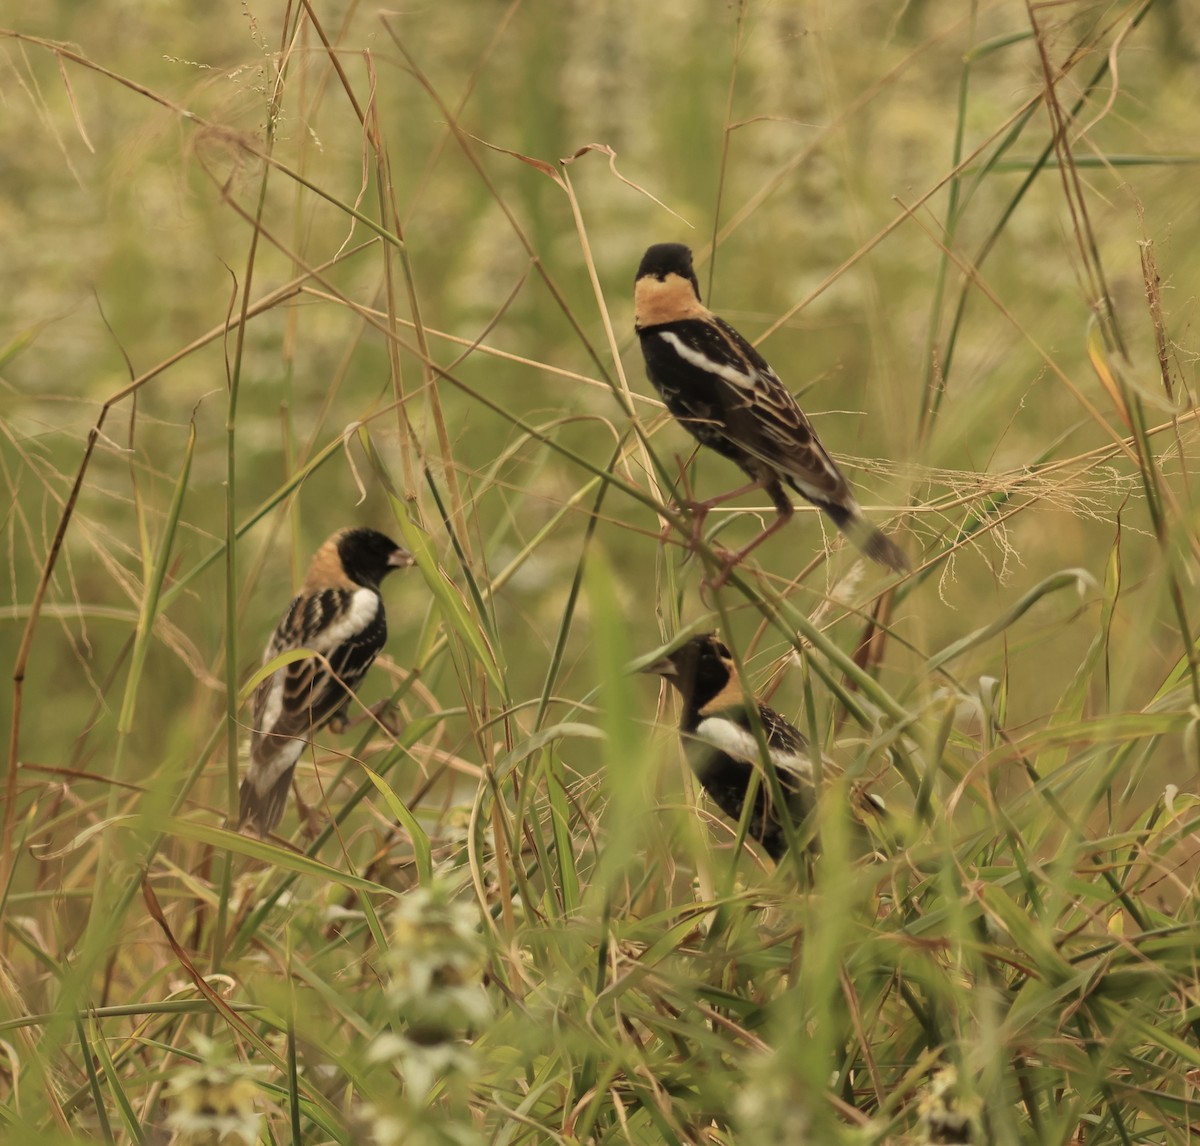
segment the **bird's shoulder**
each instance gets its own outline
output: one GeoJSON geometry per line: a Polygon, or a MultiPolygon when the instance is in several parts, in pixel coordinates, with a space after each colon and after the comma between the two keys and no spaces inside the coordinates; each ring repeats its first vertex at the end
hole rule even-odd
{"type": "Polygon", "coordinates": [[[708,374],[731,385],[743,387],[762,379],[780,383],[771,368],[750,343],[735,329],[717,316],[707,312],[703,315],[666,322],[640,331],[643,348],[672,354],[693,370],[708,374]]]}
{"type": "MultiPolygon", "coordinates": [[[[755,761],[761,757],[760,746],[747,700],[730,695],[718,697],[698,711],[693,734],[729,755],[742,760],[755,761]]],[[[766,705],[755,703],[757,718],[772,760],[780,769],[806,777],[812,775],[806,739],[787,719],[766,705]]]]}
{"type": "Polygon", "coordinates": [[[807,445],[814,437],[811,424],[791,392],[759,352],[731,325],[717,316],[711,315],[703,320],[689,320],[667,324],[649,332],[658,342],[642,340],[649,359],[660,372],[674,359],[677,363],[676,374],[693,385],[708,382],[727,408],[736,408],[752,414],[761,431],[786,448],[807,445]]]}
{"type": "Polygon", "coordinates": [[[324,653],[361,634],[378,621],[382,613],[381,598],[375,590],[363,587],[331,587],[304,591],[296,596],[276,628],[264,661],[290,649],[305,647],[324,653]]]}
{"type": "Polygon", "coordinates": [[[759,715],[769,747],[797,754],[808,754],[808,742],[802,733],[783,716],[768,706],[762,704],[758,706],[759,715]]]}
{"type": "Polygon", "coordinates": [[[719,316],[712,315],[712,325],[724,344],[735,358],[746,365],[748,372],[760,377],[772,384],[782,387],[782,383],[778,375],[762,354],[731,324],[719,316]]]}

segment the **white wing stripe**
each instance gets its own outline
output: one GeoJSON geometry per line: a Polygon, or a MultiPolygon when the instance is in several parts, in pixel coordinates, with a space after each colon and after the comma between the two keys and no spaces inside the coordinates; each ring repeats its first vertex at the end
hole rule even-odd
{"type": "MultiPolygon", "coordinates": [[[[721,717],[709,717],[702,720],[697,727],[695,735],[709,744],[735,758],[751,763],[757,763],[760,759],[759,745],[753,734],[736,723],[721,717]]],[[[775,749],[771,753],[772,762],[780,768],[807,780],[812,778],[811,760],[802,755],[775,749]]]]}
{"type": "Polygon", "coordinates": [[[757,370],[751,374],[732,365],[715,361],[702,352],[691,347],[673,332],[661,331],[659,336],[674,348],[675,352],[685,361],[694,366],[716,376],[740,389],[753,388],[757,390],[756,379],[761,376],[757,370]]]}
{"type": "Polygon", "coordinates": [[[274,728],[282,715],[284,685],[286,669],[280,669],[273,674],[266,686],[267,691],[262,706],[261,716],[256,718],[256,722],[260,731],[268,731],[274,728]]]}
{"type": "Polygon", "coordinates": [[[306,642],[308,646],[319,652],[326,654],[337,647],[346,640],[363,632],[376,618],[381,602],[379,595],[371,589],[360,588],[355,591],[343,616],[337,621],[325,627],[313,640],[306,642]]]}

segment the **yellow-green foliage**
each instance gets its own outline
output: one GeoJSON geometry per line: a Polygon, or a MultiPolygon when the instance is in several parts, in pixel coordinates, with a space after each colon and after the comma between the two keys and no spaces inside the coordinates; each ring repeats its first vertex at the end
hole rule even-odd
{"type": "Polygon", "coordinates": [[[0,955],[0,1123],[5,1141],[576,1143],[1188,1142],[1196,1123],[1195,868],[1200,709],[1194,309],[1200,285],[1195,24],[1180,0],[1114,3],[513,3],[194,5],[96,2],[25,5],[0,33],[0,477],[8,577],[0,608],[5,744],[0,955]],[[667,239],[695,247],[705,299],[759,344],[916,571],[899,581],[866,567],[806,509],[716,593],[702,589],[717,544],[744,544],[773,514],[761,496],[713,512],[701,550],[689,556],[677,494],[719,494],[742,476],[693,444],[652,399],[632,332],[632,274],[646,245],[667,239]],[[262,842],[226,829],[247,739],[246,684],[315,544],[350,523],[402,536],[419,565],[385,584],[390,643],[361,690],[364,705],[392,697],[392,720],[317,736],[279,838],[262,842]],[[627,670],[689,631],[720,627],[751,682],[818,743],[844,780],[826,788],[820,858],[770,867],[696,789],[674,734],[675,701],[627,670]],[[873,861],[863,862],[832,811],[862,785],[888,802],[873,861]]]}

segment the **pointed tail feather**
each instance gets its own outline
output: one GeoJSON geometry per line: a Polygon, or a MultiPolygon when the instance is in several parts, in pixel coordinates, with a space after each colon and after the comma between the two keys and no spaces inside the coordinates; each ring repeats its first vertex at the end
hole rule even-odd
{"type": "Polygon", "coordinates": [[[272,832],[282,818],[285,810],[294,767],[287,767],[273,784],[264,791],[260,791],[253,783],[249,773],[242,783],[239,794],[239,811],[238,824],[239,830],[249,824],[258,835],[264,838],[272,832]]]}
{"type": "Polygon", "coordinates": [[[857,536],[851,532],[846,533],[866,556],[898,573],[906,573],[912,568],[907,555],[894,541],[877,528],[869,525],[864,520],[862,524],[866,527],[864,536],[857,536]]]}
{"type": "Polygon", "coordinates": [[[850,507],[829,503],[817,503],[852,543],[871,559],[899,573],[908,572],[911,567],[908,557],[898,545],[866,519],[856,505],[850,507]]]}

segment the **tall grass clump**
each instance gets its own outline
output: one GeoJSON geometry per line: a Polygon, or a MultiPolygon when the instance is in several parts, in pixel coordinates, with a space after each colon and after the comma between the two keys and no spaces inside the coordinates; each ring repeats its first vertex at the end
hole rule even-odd
{"type": "Polygon", "coordinates": [[[1186,1143],[1200,1118],[1196,870],[1200,736],[1194,317],[1200,226],[1193,199],[1196,33],[1175,3],[647,6],[450,3],[400,13],[306,1],[269,8],[47,5],[7,18],[3,62],[0,456],[8,578],[0,625],[7,676],[0,981],[0,1125],[12,1143],[1186,1143]],[[915,571],[884,577],[804,512],[713,592],[715,547],[744,544],[773,515],[759,496],[713,512],[693,553],[682,500],[723,492],[740,476],[693,445],[651,397],[632,335],[632,275],[646,245],[688,241],[707,302],[760,345],[915,571]],[[351,523],[383,529],[415,553],[416,570],[385,585],[390,635],[346,736],[316,735],[279,834],[263,841],[231,830],[260,652],[318,542],[351,523]],[[822,777],[819,853],[770,862],[700,792],[679,748],[676,701],[633,672],[690,634],[715,629],[730,643],[746,682],[809,736],[822,777]],[[889,809],[865,848],[837,814],[865,788],[889,809]]]}

